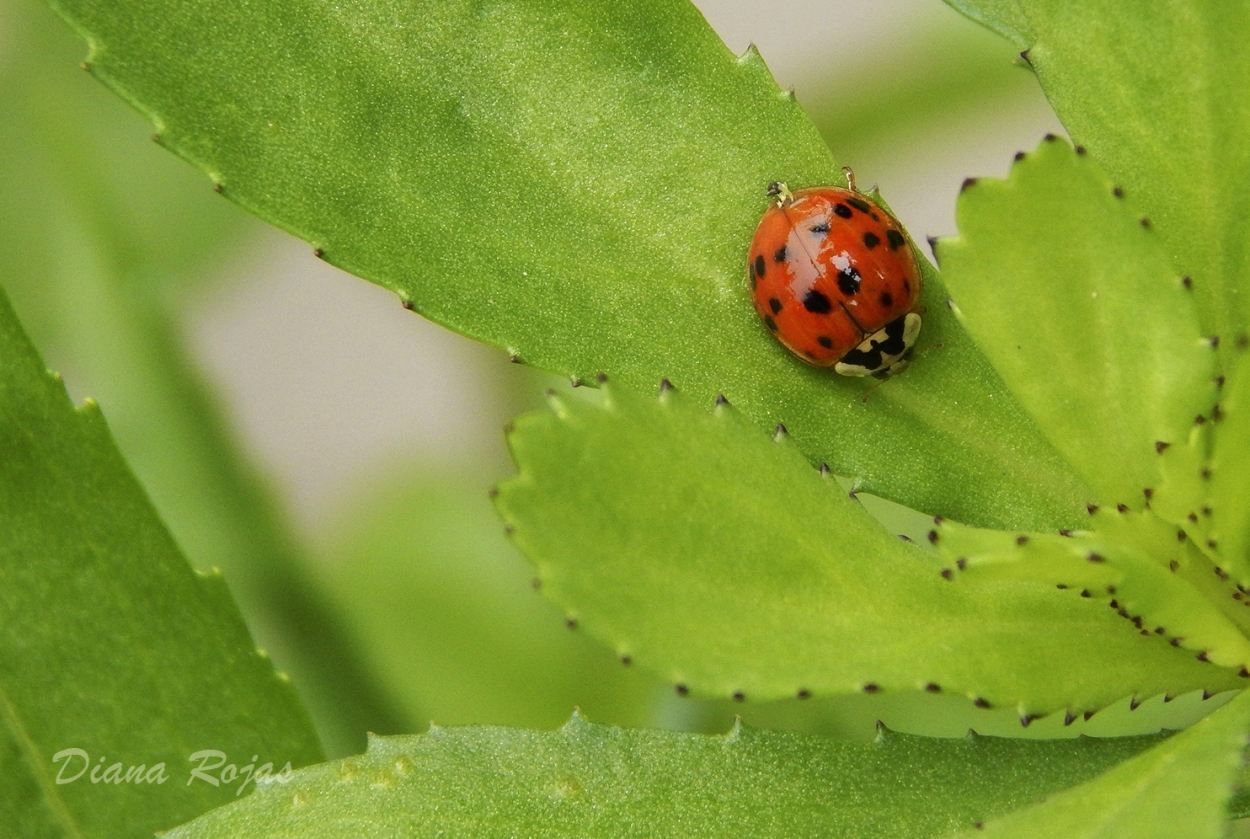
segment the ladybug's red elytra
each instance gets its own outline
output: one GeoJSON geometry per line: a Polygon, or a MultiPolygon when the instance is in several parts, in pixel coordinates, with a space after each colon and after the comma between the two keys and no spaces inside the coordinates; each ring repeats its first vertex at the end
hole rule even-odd
{"type": "Polygon", "coordinates": [[[763,215],[753,237],[748,258],[748,273],[756,311],[778,340],[806,363],[832,368],[841,375],[885,379],[902,371],[910,362],[921,326],[920,308],[921,276],[917,260],[897,220],[857,188],[848,169],[849,188],[821,187],[789,191],[783,183],[770,184],[768,193],[778,198],[763,215]]]}

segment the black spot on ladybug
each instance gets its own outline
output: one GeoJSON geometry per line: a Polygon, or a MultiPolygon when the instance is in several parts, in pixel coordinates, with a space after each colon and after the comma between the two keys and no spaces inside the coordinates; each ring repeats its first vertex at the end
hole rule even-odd
{"type": "Polygon", "coordinates": [[[765,326],[771,331],[776,332],[778,328],[777,324],[771,316],[766,315],[764,318],[765,326]]]}
{"type": "Polygon", "coordinates": [[[821,336],[816,340],[821,346],[827,349],[832,349],[833,343],[831,339],[827,336],[821,336]]]}
{"type": "Polygon", "coordinates": [[[871,250],[877,246],[880,242],[880,238],[873,232],[870,231],[863,234],[862,240],[865,247],[871,250]]]}
{"type": "Polygon", "coordinates": [[[872,210],[869,204],[861,199],[853,197],[847,199],[847,204],[863,213],[871,214],[872,210]]]}
{"type": "Polygon", "coordinates": [[[810,312],[818,314],[828,313],[832,307],[831,302],[827,296],[820,292],[813,289],[808,291],[805,295],[802,301],[805,309],[810,312]]]}
{"type": "Polygon", "coordinates": [[[779,313],[783,307],[781,301],[777,298],[769,298],[769,304],[770,308],[774,314],[779,313]]]}
{"type": "Polygon", "coordinates": [[[750,276],[751,289],[754,291],[757,286],[757,279],[754,273],[751,271],[750,276]]]}
{"type": "Polygon", "coordinates": [[[887,231],[886,236],[888,245],[890,250],[896,250],[905,244],[905,239],[899,231],[891,229],[887,231]]]}
{"type": "Polygon", "coordinates": [[[910,281],[905,277],[903,280],[904,292],[910,294],[911,288],[910,281]]]}
{"type": "Polygon", "coordinates": [[[879,296],[879,301],[882,306],[888,308],[893,305],[893,297],[889,291],[882,291],[879,296]]]}
{"type": "Polygon", "coordinates": [[[754,267],[756,275],[760,278],[763,278],[765,273],[765,261],[763,255],[757,255],[754,262],[754,267]]]}
{"type": "MultiPolygon", "coordinates": [[[[848,268],[841,271],[838,276],[837,283],[839,289],[844,295],[853,296],[857,294],[862,280],[857,271],[853,268],[848,268]]],[[[827,308],[821,311],[828,311],[827,308]]]]}
{"type": "Polygon", "coordinates": [[[787,249],[784,245],[775,252],[774,257],[775,262],[780,263],[785,263],[787,256],[787,249]]]}
{"type": "Polygon", "coordinates": [[[851,218],[853,214],[849,207],[841,203],[836,203],[833,208],[834,214],[842,218],[847,219],[851,218]]]}
{"type": "Polygon", "coordinates": [[[821,221],[810,228],[810,233],[822,236],[828,234],[830,230],[830,226],[828,222],[821,221]]]}

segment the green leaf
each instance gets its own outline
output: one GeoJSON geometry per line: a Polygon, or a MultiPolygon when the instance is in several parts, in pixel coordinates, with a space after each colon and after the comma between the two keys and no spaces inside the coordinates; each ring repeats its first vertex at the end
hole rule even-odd
{"type": "Polygon", "coordinates": [[[945,0],[948,4],[970,18],[1001,34],[1021,47],[1029,45],[1032,41],[1031,24],[1027,10],[1030,8],[1029,0],[945,0]]]}
{"type": "Polygon", "coordinates": [[[1160,479],[1157,445],[1185,441],[1196,416],[1208,414],[1215,402],[1214,349],[1200,333],[1192,292],[1171,268],[1161,238],[1131,214],[1113,192],[1114,185],[1089,160],[1055,137],[1015,163],[1007,181],[980,180],[964,188],[956,211],[961,235],[940,242],[938,251],[954,301],[949,303],[1016,397],[1071,466],[1097,491],[1095,502],[1141,506],[1160,479]]]}
{"type": "Polygon", "coordinates": [[[1250,586],[1250,471],[1247,467],[1250,462],[1250,353],[1243,352],[1232,359],[1226,391],[1221,404],[1224,420],[1215,425],[1213,446],[1208,471],[1197,470],[1200,481],[1205,475],[1209,481],[1209,504],[1198,511],[1199,522],[1205,526],[1209,538],[1214,541],[1235,579],[1244,586],[1250,586]]]}
{"type": "MultiPolygon", "coordinates": [[[[167,0],[54,0],[53,4],[90,40],[92,72],[157,122],[162,143],[206,171],[232,201],[314,243],[327,260],[393,290],[421,314],[467,335],[505,348],[522,361],[587,382],[602,371],[638,388],[653,387],[664,377],[705,400],[723,392],[765,428],[784,421],[806,455],[901,503],[978,524],[1047,527],[1071,523],[1090,493],[1045,443],[944,309],[932,304],[924,340],[943,345],[933,358],[861,404],[862,384],[806,367],[771,340],[750,306],[744,263],[751,232],[767,204],[765,185],[779,179],[797,185],[844,182],[841,173],[803,112],[778,88],[754,50],[735,60],[685,0],[571,3],[549,0],[400,4],[374,0],[332,10],[304,0],[258,5],[219,0],[188,5],[167,0]]],[[[945,295],[931,272],[927,293],[934,302],[945,295]]]]}
{"type": "Polygon", "coordinates": [[[387,477],[359,498],[336,528],[332,546],[322,552],[319,577],[362,640],[363,654],[408,712],[410,731],[432,719],[441,724],[492,724],[539,727],[559,726],[574,706],[619,725],[641,726],[650,722],[660,686],[636,668],[628,668],[581,633],[570,632],[553,608],[532,590],[532,568],[506,540],[484,490],[464,485],[467,464],[454,475],[413,468],[387,477]]]}
{"type": "Polygon", "coordinates": [[[1089,777],[1159,742],[1159,737],[1028,742],[979,737],[959,740],[926,739],[882,730],[875,744],[848,744],[826,738],[759,731],[739,726],[723,737],[595,726],[576,716],[557,732],[538,732],[495,728],[433,729],[425,736],[372,738],[366,755],[299,771],[290,784],[269,784],[247,800],[212,813],[169,834],[170,839],[207,839],[245,835],[256,839],[356,837],[369,830],[396,836],[551,837],[718,836],[893,836],[901,839],[942,835],[992,814],[1008,811],[1089,777]]]}
{"type": "Polygon", "coordinates": [[[1018,534],[969,528],[946,521],[936,527],[938,551],[970,582],[1010,579],[1049,583],[1107,604],[1138,629],[1166,638],[1172,645],[1199,652],[1206,660],[1250,675],[1250,615],[1238,590],[1187,537],[1178,540],[1176,528],[1148,511],[1139,513],[1104,508],[1093,513],[1090,530],[1052,534],[1018,534]]]}
{"type": "Polygon", "coordinates": [[[1247,742],[1247,732],[1250,728],[1250,694],[1243,695],[1183,732],[1086,783],[1063,792],[1042,803],[984,825],[984,830],[967,831],[964,837],[1018,837],[1022,839],[1118,839],[1216,839],[1227,835],[1226,808],[1247,742]]]}
{"type": "Polygon", "coordinates": [[[186,351],[178,322],[185,316],[186,288],[220,272],[205,266],[238,246],[241,232],[260,225],[212,193],[201,177],[150,142],[150,125],[128,111],[77,66],[82,43],[39,0],[1,0],[0,31],[6,33],[0,69],[0,260],[14,308],[51,365],[68,372],[75,391],[93,394],[107,413],[114,439],[187,558],[197,569],[221,568],[259,640],[311,701],[328,748],[338,756],[361,750],[366,730],[390,733],[407,730],[376,692],[374,675],[359,668],[352,640],[304,576],[304,557],[282,525],[264,486],[240,455],[186,351]]]}
{"type": "Polygon", "coordinates": [[[1024,721],[1057,710],[1094,710],[1124,696],[1238,686],[1236,677],[1156,638],[1145,638],[1107,608],[1045,585],[1011,582],[967,588],[942,579],[940,559],[887,533],[830,479],[811,468],[783,435],[774,443],[724,404],[710,414],[670,390],[657,402],[611,386],[602,406],[553,396],[553,411],[519,418],[509,440],[521,474],[500,486],[497,503],[520,548],[536,564],[544,592],[590,632],[694,695],[764,699],[861,691],[938,689],[1017,709],[1024,721]]]}
{"type": "Polygon", "coordinates": [[[188,566],[115,449],[99,410],[91,402],[75,410],[57,377],[48,373],[0,292],[0,685],[0,738],[4,743],[0,764],[5,789],[19,792],[0,798],[0,824],[22,824],[28,835],[147,836],[236,797],[240,784],[213,786],[199,779],[189,786],[192,753],[209,748],[223,752],[237,768],[255,761],[299,765],[320,759],[321,753],[310,724],[289,683],[254,646],[219,575],[200,576],[188,566]],[[142,765],[145,780],[162,763],[166,783],[110,782],[113,764],[121,769],[142,765]],[[55,781],[72,777],[84,760],[106,770],[107,783],[55,781]],[[67,749],[81,749],[86,758],[53,757],[67,749]]]}
{"type": "Polygon", "coordinates": [[[1250,2],[1200,3],[1170,0],[1143,4],[1128,15],[1118,0],[1072,3],[1065,0],[958,0],[951,5],[1029,48],[1027,55],[1048,98],[1074,141],[1085,146],[1126,194],[1128,205],[1149,218],[1163,240],[1174,271],[1192,278],[1203,332],[1231,339],[1245,333],[1250,316],[1250,242],[1243,222],[1250,214],[1250,102],[1250,56],[1244,46],[1250,39],[1250,2]]]}

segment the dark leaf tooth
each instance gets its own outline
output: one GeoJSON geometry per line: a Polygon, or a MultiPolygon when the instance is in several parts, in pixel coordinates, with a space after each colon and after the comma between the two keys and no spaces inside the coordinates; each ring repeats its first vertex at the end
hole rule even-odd
{"type": "Polygon", "coordinates": [[[628,666],[632,665],[632,660],[631,656],[627,655],[620,656],[620,663],[624,666],[628,666]]]}
{"type": "Polygon", "coordinates": [[[1087,722],[1095,715],[1096,711],[1085,711],[1082,716],[1085,722],[1087,722]]]}
{"type": "Polygon", "coordinates": [[[1153,499],[1154,492],[1153,488],[1148,487],[1143,489],[1143,495],[1147,503],[1153,499]]]}
{"type": "Polygon", "coordinates": [[[1117,185],[1113,190],[1113,195],[1117,198],[1123,198],[1125,193],[1123,188],[1117,185]]]}
{"type": "Polygon", "coordinates": [[[732,699],[737,702],[741,702],[745,701],[745,693],[739,691],[732,694],[732,699]]]}
{"type": "Polygon", "coordinates": [[[1020,161],[1026,158],[1026,154],[1024,151],[1019,151],[1013,156],[1014,161],[1020,161]]]}
{"type": "Polygon", "coordinates": [[[1183,542],[1187,540],[1187,533],[1183,530],[1177,530],[1177,539],[1179,542],[1183,542]]]}
{"type": "Polygon", "coordinates": [[[661,380],[660,389],[661,393],[665,393],[674,390],[674,386],[672,384],[667,378],[661,380]]]}
{"type": "Polygon", "coordinates": [[[948,568],[945,568],[941,570],[940,574],[944,579],[949,580],[953,580],[954,573],[952,569],[948,568]]]}
{"type": "Polygon", "coordinates": [[[1072,529],[1060,529],[1058,532],[1059,535],[1065,537],[1072,537],[1073,533],[1072,529]]]}
{"type": "Polygon", "coordinates": [[[1091,552],[1086,556],[1088,562],[1095,563],[1101,563],[1105,562],[1105,558],[1100,554],[1095,552],[1091,552]]]}
{"type": "Polygon", "coordinates": [[[1053,133],[1048,133],[1044,136],[1043,140],[1047,142],[1053,142],[1058,140],[1058,136],[1053,133]]]}
{"type": "Polygon", "coordinates": [[[1143,703],[1135,696],[1130,698],[1129,709],[1131,711],[1135,711],[1143,703]]]}
{"type": "Polygon", "coordinates": [[[1097,513],[1100,509],[1097,504],[1090,503],[1086,505],[1088,515],[1093,515],[1097,513]]]}
{"type": "Polygon", "coordinates": [[[1185,289],[1192,289],[1193,285],[1192,277],[1186,276],[1181,279],[1182,284],[1185,289]]]}
{"type": "Polygon", "coordinates": [[[1250,678],[1250,670],[1244,665],[1240,667],[1238,674],[1240,678],[1250,678]]]}
{"type": "Polygon", "coordinates": [[[937,693],[941,692],[940,686],[936,683],[931,682],[925,685],[925,691],[931,693],[937,693]]]}
{"type": "Polygon", "coordinates": [[[1092,596],[1087,589],[1083,589],[1080,593],[1080,596],[1084,598],[1088,598],[1092,596]]]}
{"type": "Polygon", "coordinates": [[[983,698],[977,697],[973,703],[975,707],[984,709],[988,709],[992,707],[989,701],[983,698]]]}
{"type": "Polygon", "coordinates": [[[785,425],[782,423],[778,423],[775,430],[775,438],[782,438],[788,435],[788,432],[785,425]]]}
{"type": "Polygon", "coordinates": [[[401,306],[405,309],[410,311],[414,310],[414,305],[412,301],[408,299],[401,299],[401,306]]]}
{"type": "Polygon", "coordinates": [[[1087,152],[1086,148],[1081,145],[1077,145],[1073,148],[1078,156],[1084,156],[1087,152]]]}
{"type": "Polygon", "coordinates": [[[1066,727],[1072,725],[1076,718],[1076,717],[1070,710],[1065,713],[1064,721],[1063,725],[1066,727]]]}
{"type": "Polygon", "coordinates": [[[534,590],[540,590],[542,586],[542,582],[540,578],[535,578],[531,581],[531,585],[534,590]]]}
{"type": "Polygon", "coordinates": [[[936,543],[938,540],[938,534],[936,530],[930,530],[927,536],[929,543],[936,543]]]}
{"type": "Polygon", "coordinates": [[[1202,700],[1206,701],[1213,697],[1215,694],[1212,693],[1205,689],[1202,692],[1202,700]]]}
{"type": "Polygon", "coordinates": [[[676,684],[675,687],[675,691],[677,695],[683,697],[688,696],[689,692],[689,688],[684,684],[676,684]]]}
{"type": "Polygon", "coordinates": [[[1171,446],[1170,442],[1160,441],[1156,441],[1155,444],[1156,453],[1161,454],[1171,446]]]}
{"type": "Polygon", "coordinates": [[[1181,643],[1184,639],[1178,636],[1173,638],[1169,640],[1170,645],[1175,647],[1179,647],[1181,643]]]}
{"type": "Polygon", "coordinates": [[[973,186],[977,183],[977,178],[969,177],[964,180],[961,185],[960,190],[961,193],[973,186]]]}
{"type": "Polygon", "coordinates": [[[830,473],[830,469],[827,463],[822,462],[819,468],[819,472],[822,476],[826,476],[830,473]]]}
{"type": "Polygon", "coordinates": [[[1154,633],[1159,635],[1163,635],[1166,631],[1165,627],[1160,626],[1155,628],[1154,633]]]}
{"type": "Polygon", "coordinates": [[[880,692],[880,688],[877,684],[873,683],[866,683],[862,688],[863,692],[872,694],[880,692]]]}
{"type": "Polygon", "coordinates": [[[1034,720],[1039,718],[1034,715],[1028,714],[1020,716],[1020,723],[1022,727],[1027,728],[1034,720]]]}
{"type": "Polygon", "coordinates": [[[1220,343],[1220,339],[1219,336],[1210,336],[1207,340],[1210,345],[1213,349],[1218,348],[1220,343]]]}
{"type": "Polygon", "coordinates": [[[1173,572],[1177,571],[1179,567],[1179,563],[1176,559],[1169,562],[1169,570],[1173,572]]]}
{"type": "Polygon", "coordinates": [[[1022,546],[1026,545],[1029,541],[1029,537],[1026,535],[1018,535],[1014,543],[1018,546],[1022,546]]]}
{"type": "Polygon", "coordinates": [[[1225,377],[1221,375],[1216,377],[1213,381],[1217,388],[1222,388],[1225,381],[1225,377]]]}
{"type": "Polygon", "coordinates": [[[1123,503],[1118,503],[1116,506],[1118,512],[1125,513],[1129,512],[1129,506],[1123,503]]]}
{"type": "Polygon", "coordinates": [[[939,515],[933,517],[933,523],[936,525],[941,525],[944,521],[944,517],[939,515]]]}
{"type": "Polygon", "coordinates": [[[1165,693],[1162,700],[1163,703],[1170,703],[1175,698],[1169,693],[1165,693]]]}
{"type": "Polygon", "coordinates": [[[567,628],[571,630],[577,629],[578,625],[577,619],[573,618],[568,618],[565,623],[567,628]]]}
{"type": "Polygon", "coordinates": [[[729,405],[727,398],[722,394],[718,394],[715,404],[718,406],[725,406],[729,405]]]}
{"type": "Polygon", "coordinates": [[[608,381],[608,377],[605,373],[599,372],[601,373],[597,373],[595,377],[597,382],[600,384],[604,384],[608,381]]]}
{"type": "MultiPolygon", "coordinates": [[[[1031,65],[1031,61],[1029,55],[1031,49],[1025,49],[1020,53],[1020,57],[1027,63],[1031,65]]],[[[1049,140],[1054,139],[1054,134],[1048,134],[1045,139],[1049,140]]]]}
{"type": "Polygon", "coordinates": [[[1152,226],[1152,224],[1148,217],[1142,217],[1138,220],[1141,226],[1146,229],[1150,229],[1152,226]]]}
{"type": "Polygon", "coordinates": [[[965,569],[968,561],[965,557],[961,557],[956,560],[956,567],[961,571],[965,569]]]}

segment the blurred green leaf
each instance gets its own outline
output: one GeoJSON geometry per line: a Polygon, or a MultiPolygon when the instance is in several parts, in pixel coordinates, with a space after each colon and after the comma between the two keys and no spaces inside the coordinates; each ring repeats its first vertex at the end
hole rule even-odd
{"type": "Polygon", "coordinates": [[[1171,268],[1159,236],[1141,225],[1113,193],[1113,185],[1089,160],[1055,137],[1015,163],[1007,181],[983,179],[965,187],[956,209],[960,236],[939,241],[938,249],[954,310],[1012,392],[1070,464],[1098,494],[1091,501],[1140,507],[1147,501],[1142,491],[1159,486],[1158,444],[1184,442],[1196,416],[1206,417],[1215,402],[1214,350],[1200,332],[1192,292],[1171,268]]]}
{"type": "Polygon", "coordinates": [[[579,633],[569,632],[558,612],[535,593],[531,585],[532,569],[508,542],[483,490],[465,484],[467,468],[441,474],[411,468],[379,480],[377,486],[362,495],[334,529],[333,543],[324,552],[320,578],[363,643],[364,653],[406,711],[410,731],[432,719],[442,724],[495,724],[542,727],[559,725],[574,707],[616,724],[639,726],[651,723],[658,685],[579,633]]]}
{"type": "Polygon", "coordinates": [[[1160,0],[1134,8],[1129,14],[1118,0],[1072,3],[1065,0],[955,0],[950,4],[1024,46],[1045,92],[1074,141],[1085,146],[1126,194],[1127,204],[1149,219],[1161,236],[1175,272],[1191,277],[1203,331],[1230,339],[1245,334],[1250,317],[1250,242],[1244,222],[1250,209],[1250,75],[1250,2],[1194,3],[1187,0],[1160,0]]]}
{"type": "Polygon", "coordinates": [[[1213,839],[1227,835],[1226,807],[1242,758],[1250,725],[1250,694],[1244,694],[1187,730],[1112,769],[1100,777],[1060,793],[1044,802],[985,824],[983,829],[962,833],[962,837],[1017,837],[1021,839],[1213,839]]]}
{"type": "MultiPolygon", "coordinates": [[[[860,402],[863,385],[804,366],[772,341],[752,311],[745,285],[745,252],[772,180],[798,185],[841,182],[842,176],[805,114],[776,85],[754,51],[735,60],[685,0],[576,4],[544,0],[498,4],[365,2],[333,10],[301,0],[255,6],[222,0],[187,5],[161,0],[53,0],[92,43],[92,72],[157,122],[163,143],[204,170],[236,203],[314,243],[327,260],[394,290],[425,316],[465,334],[506,348],[523,361],[585,382],[604,371],[635,387],[654,387],[663,376],[705,400],[722,391],[765,428],[784,421],[805,453],[888,498],[974,523],[1045,527],[1072,523],[1089,492],[1056,457],[942,307],[932,306],[925,340],[943,344],[939,358],[860,402]]],[[[929,299],[942,300],[941,282],[929,274],[929,299]]]]}
{"type": "Polygon", "coordinates": [[[496,502],[518,545],[537,566],[544,593],[599,639],[696,695],[763,699],[862,691],[936,689],[1015,708],[1026,720],[1058,710],[1097,710],[1124,696],[1239,686],[1234,672],[1203,663],[1159,638],[1144,638],[1107,608],[1046,585],[1005,583],[965,588],[942,579],[940,558],[891,536],[830,479],[811,469],[784,437],[773,443],[726,405],[709,413],[671,391],[656,402],[613,386],[601,406],[553,396],[553,410],[519,418],[509,439],[521,473],[501,486],[496,502]]]}
{"type": "Polygon", "coordinates": [[[950,830],[1026,804],[1085,779],[1159,742],[1159,737],[1031,743],[991,738],[935,740],[882,731],[875,743],[850,745],[830,739],[736,728],[724,737],[631,730],[589,724],[576,716],[558,732],[536,732],[491,728],[433,729],[425,736],[371,739],[367,755],[300,771],[289,785],[270,784],[246,801],[206,816],[169,834],[171,838],[252,836],[257,839],[355,837],[363,830],[403,836],[543,837],[862,836],[922,837],[946,835],[950,830]]]}
{"type": "Polygon", "coordinates": [[[300,552],[284,529],[265,488],[244,461],[186,354],[177,326],[189,285],[204,282],[209,258],[219,259],[240,241],[249,218],[211,193],[202,179],[150,142],[150,125],[124,110],[75,64],[82,45],[43,5],[33,0],[0,0],[0,31],[6,38],[0,60],[0,240],[6,284],[38,344],[81,392],[91,393],[106,409],[119,446],[189,559],[200,569],[222,567],[257,637],[292,674],[313,704],[329,748],[338,755],[362,749],[366,730],[400,732],[395,712],[378,697],[371,674],[357,667],[353,643],[304,579],[300,552]]]}
{"type": "Polygon", "coordinates": [[[3,756],[0,760],[6,794],[0,797],[0,825],[21,825],[24,835],[147,836],[236,797],[239,785],[188,784],[191,754],[204,749],[220,750],[238,767],[254,761],[299,765],[322,759],[315,733],[288,680],[278,676],[252,642],[220,576],[199,576],[188,566],[115,448],[99,411],[92,402],[75,410],[57,377],[48,373],[0,292],[0,680],[3,684],[3,756]],[[84,777],[73,783],[57,783],[85,765],[103,769],[117,763],[122,769],[144,764],[144,778],[161,762],[168,782],[95,783],[84,777]],[[66,749],[82,749],[83,757],[53,758],[66,749]]]}

